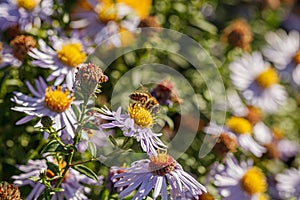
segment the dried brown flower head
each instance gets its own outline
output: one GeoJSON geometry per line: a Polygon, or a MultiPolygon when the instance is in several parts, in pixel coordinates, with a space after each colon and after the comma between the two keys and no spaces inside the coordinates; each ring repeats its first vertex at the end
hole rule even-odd
{"type": "Polygon", "coordinates": [[[10,43],[11,48],[12,46],[13,54],[14,56],[22,62],[27,55],[27,53],[31,48],[35,48],[36,46],[36,42],[33,37],[30,36],[20,35],[18,36],[16,36],[10,43]]]}

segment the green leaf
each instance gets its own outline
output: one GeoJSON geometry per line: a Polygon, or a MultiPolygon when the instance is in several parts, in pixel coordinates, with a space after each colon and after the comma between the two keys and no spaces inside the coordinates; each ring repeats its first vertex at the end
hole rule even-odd
{"type": "Polygon", "coordinates": [[[94,130],[99,130],[99,129],[94,123],[88,122],[84,124],[83,127],[84,128],[86,128],[94,130]]]}
{"type": "Polygon", "coordinates": [[[79,109],[76,105],[72,104],[71,105],[71,106],[74,112],[77,119],[79,119],[80,115],[80,113],[79,109]]]}
{"type": "Polygon", "coordinates": [[[42,154],[46,152],[53,152],[57,150],[57,149],[60,145],[56,140],[52,140],[50,141],[42,148],[41,153],[42,154]]]}
{"type": "Polygon", "coordinates": [[[91,142],[89,142],[88,145],[88,149],[92,156],[93,157],[95,158],[97,155],[97,148],[95,144],[91,142]]]}
{"type": "Polygon", "coordinates": [[[127,149],[128,149],[132,146],[133,142],[133,138],[131,137],[126,137],[124,140],[121,148],[126,150],[127,149]]]}
{"type": "Polygon", "coordinates": [[[75,165],[73,168],[82,174],[83,174],[89,177],[90,178],[95,180],[98,181],[98,177],[97,176],[91,169],[84,165],[82,165],[78,164],[80,165],[75,165]]]}
{"type": "Polygon", "coordinates": [[[116,146],[118,145],[116,140],[115,140],[113,136],[109,135],[109,139],[115,147],[116,146]]]}
{"type": "Polygon", "coordinates": [[[64,192],[64,189],[62,188],[53,188],[52,191],[55,192],[64,192]]]}

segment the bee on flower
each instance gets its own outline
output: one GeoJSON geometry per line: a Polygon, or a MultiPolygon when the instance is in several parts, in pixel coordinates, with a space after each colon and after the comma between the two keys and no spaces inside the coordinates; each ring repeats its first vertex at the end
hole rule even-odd
{"type": "Polygon", "coordinates": [[[174,200],[179,199],[186,199],[191,197],[198,200],[200,195],[207,192],[206,188],[202,185],[190,175],[184,171],[179,163],[172,157],[165,152],[164,153],[158,152],[158,154],[147,159],[136,161],[131,164],[131,167],[125,168],[124,172],[115,174],[111,179],[115,179],[118,180],[114,183],[114,187],[118,188],[123,187],[119,194],[119,198],[123,199],[131,193],[137,188],[139,188],[132,199],[139,200],[144,199],[153,189],[152,198],[157,199],[160,195],[162,200],[166,200],[170,199],[174,200]]]}
{"type": "Polygon", "coordinates": [[[19,112],[23,112],[27,115],[15,123],[19,125],[23,124],[37,117],[41,118],[47,116],[51,118],[53,122],[53,128],[57,130],[64,129],[58,133],[63,141],[70,142],[75,135],[75,131],[77,120],[74,112],[71,106],[74,100],[74,95],[67,89],[61,86],[55,87],[51,86],[47,86],[46,83],[42,77],[35,80],[36,90],[27,80],[26,84],[29,90],[33,95],[32,97],[19,92],[15,92],[13,98],[10,100],[19,105],[17,105],[11,109],[19,112]]]}
{"type": "Polygon", "coordinates": [[[163,149],[167,148],[159,138],[163,134],[159,133],[154,133],[151,129],[155,121],[152,110],[149,108],[152,108],[152,103],[156,104],[157,101],[151,101],[154,99],[147,97],[144,103],[140,103],[135,102],[129,104],[126,115],[121,113],[121,107],[118,108],[117,111],[111,111],[106,107],[102,109],[102,114],[98,114],[99,117],[110,122],[102,124],[101,126],[103,129],[114,128],[120,128],[122,131],[124,136],[129,137],[133,137],[140,143],[143,150],[149,155],[156,155],[158,149],[163,149]]]}

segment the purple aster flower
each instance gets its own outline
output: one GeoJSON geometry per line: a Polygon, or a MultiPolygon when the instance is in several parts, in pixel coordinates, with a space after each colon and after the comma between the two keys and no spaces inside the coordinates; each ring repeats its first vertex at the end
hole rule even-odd
{"type": "Polygon", "coordinates": [[[199,183],[190,175],[183,170],[180,164],[176,162],[173,158],[165,153],[160,153],[156,156],[151,156],[150,159],[146,159],[137,161],[131,164],[131,167],[125,169],[125,172],[114,175],[111,179],[118,179],[113,186],[118,188],[123,187],[123,190],[119,193],[119,198],[123,199],[131,193],[138,188],[138,190],[132,199],[136,200],[140,200],[145,198],[149,194],[152,189],[154,189],[152,196],[153,199],[157,199],[160,195],[162,200],[173,199],[187,199],[187,197],[194,197],[196,200],[203,192],[207,192],[205,187],[199,183]],[[170,192],[167,191],[169,187],[170,192]]]}
{"type": "Polygon", "coordinates": [[[93,120],[93,124],[94,124],[97,126],[98,130],[89,129],[87,128],[83,129],[81,136],[80,141],[77,145],[77,148],[79,152],[83,152],[88,148],[88,144],[91,143],[93,143],[96,147],[101,148],[99,147],[104,147],[109,145],[108,137],[109,135],[113,135],[114,131],[112,130],[103,130],[101,127],[102,122],[103,124],[103,120],[100,118],[96,118],[98,119],[93,120]]]}
{"type": "Polygon", "coordinates": [[[115,35],[119,33],[120,29],[125,29],[129,31],[135,31],[139,24],[140,19],[135,10],[128,5],[124,3],[117,3],[106,1],[100,1],[91,0],[87,2],[91,9],[86,9],[76,10],[72,16],[73,21],[71,23],[71,27],[75,29],[81,29],[83,34],[93,39],[97,44],[107,39],[111,36],[115,35]]]}
{"type": "Polygon", "coordinates": [[[0,30],[5,30],[10,27],[14,26],[19,25],[22,30],[28,31],[34,26],[39,28],[42,22],[42,21],[50,23],[51,19],[50,17],[53,13],[53,0],[8,0],[5,2],[0,4],[0,30]]]}
{"type": "Polygon", "coordinates": [[[298,200],[300,199],[300,167],[298,170],[294,168],[290,169],[285,169],[283,173],[279,174],[276,175],[277,187],[280,196],[285,199],[287,198],[296,197],[297,199],[298,200]]]}
{"type": "Polygon", "coordinates": [[[258,167],[254,166],[252,160],[238,162],[235,157],[231,153],[226,157],[225,164],[219,164],[216,168],[217,170],[214,176],[214,184],[216,185],[220,195],[222,196],[224,200],[242,200],[240,199],[247,200],[264,200],[268,199],[265,194],[267,187],[267,181],[265,176],[262,171],[258,167]]]}
{"type": "MultiPolygon", "coordinates": [[[[54,161],[51,157],[47,157],[48,160],[31,160],[28,161],[27,165],[17,165],[18,169],[24,173],[11,177],[16,180],[13,183],[19,186],[29,185],[33,188],[30,193],[26,198],[26,200],[37,200],[42,193],[46,186],[38,182],[34,182],[28,178],[39,178],[41,173],[46,174],[47,178],[52,178],[56,175],[47,167],[47,161],[52,162],[54,161]]],[[[58,192],[53,195],[52,200],[60,199],[58,200],[68,199],[81,200],[88,199],[85,194],[90,192],[90,189],[82,184],[91,184],[96,185],[102,184],[103,177],[101,176],[98,177],[98,181],[93,180],[71,168],[70,168],[66,174],[60,187],[65,191],[61,192],[58,192]]],[[[63,162],[58,165],[61,171],[65,165],[63,162]]],[[[53,186],[55,186],[55,181],[53,181],[53,186]]]]}
{"type": "Polygon", "coordinates": [[[120,128],[122,131],[124,136],[129,137],[134,137],[137,141],[141,143],[142,149],[149,155],[157,155],[157,149],[165,149],[166,147],[158,137],[162,135],[161,133],[152,133],[151,127],[154,122],[153,117],[151,112],[144,108],[136,104],[132,105],[130,104],[128,108],[128,114],[121,114],[121,107],[118,108],[116,112],[110,110],[106,107],[102,109],[103,114],[98,114],[99,117],[105,120],[112,121],[101,125],[102,129],[116,128],[120,128]]]}
{"type": "Polygon", "coordinates": [[[9,66],[17,67],[21,66],[22,62],[13,56],[12,49],[9,47],[5,45],[2,45],[1,41],[0,44],[0,69],[4,67],[9,66]]]}
{"type": "Polygon", "coordinates": [[[19,120],[16,124],[18,125],[23,124],[31,120],[36,117],[40,117],[49,116],[53,121],[53,127],[57,130],[65,128],[59,133],[63,141],[70,141],[74,136],[74,132],[76,125],[77,120],[73,110],[70,105],[72,104],[74,99],[73,94],[70,93],[68,89],[64,89],[60,86],[56,87],[47,87],[46,83],[42,77],[39,77],[39,79],[36,79],[35,82],[37,89],[37,91],[27,80],[26,84],[33,96],[32,97],[15,91],[14,96],[11,100],[20,106],[13,107],[12,109],[19,112],[23,112],[27,114],[27,116],[19,120]]]}
{"type": "Polygon", "coordinates": [[[47,81],[55,80],[54,85],[59,85],[65,80],[67,86],[69,90],[71,90],[75,81],[75,74],[77,70],[76,68],[86,60],[87,54],[87,48],[81,40],[77,37],[73,37],[68,39],[62,38],[53,37],[49,39],[53,45],[50,47],[42,40],[38,41],[39,45],[39,49],[35,48],[31,49],[31,51],[27,53],[35,60],[31,62],[34,65],[44,68],[48,68],[54,71],[52,73],[47,79],[47,81]]]}

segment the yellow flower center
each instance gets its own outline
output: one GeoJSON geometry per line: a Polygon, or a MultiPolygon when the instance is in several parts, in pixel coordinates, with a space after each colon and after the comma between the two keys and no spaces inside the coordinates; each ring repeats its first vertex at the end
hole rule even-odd
{"type": "Polygon", "coordinates": [[[247,120],[243,118],[239,117],[232,117],[227,120],[227,125],[234,133],[241,134],[251,134],[252,132],[252,127],[251,123],[247,120]]]}
{"type": "Polygon", "coordinates": [[[293,59],[296,64],[300,64],[300,50],[298,51],[297,52],[294,56],[293,59]]]}
{"type": "Polygon", "coordinates": [[[83,52],[82,51],[82,46],[78,43],[72,43],[70,44],[65,44],[64,46],[63,44],[61,49],[57,51],[57,56],[60,60],[62,62],[66,65],[70,67],[78,67],[76,66],[84,62],[86,58],[86,54],[83,52]]]}
{"type": "Polygon", "coordinates": [[[117,19],[117,9],[115,4],[113,3],[102,3],[102,4],[100,8],[98,13],[98,17],[102,22],[106,23],[110,21],[116,21],[117,19]]]}
{"type": "Polygon", "coordinates": [[[269,200],[269,197],[265,194],[261,193],[260,195],[259,193],[258,200],[269,200]]]}
{"type": "Polygon", "coordinates": [[[37,3],[35,0],[17,0],[17,3],[18,7],[21,7],[27,10],[31,10],[35,8],[37,3]]]}
{"type": "Polygon", "coordinates": [[[44,98],[44,102],[45,106],[49,108],[49,109],[58,113],[61,113],[68,109],[70,105],[74,99],[74,96],[70,94],[69,90],[66,89],[63,93],[62,88],[63,87],[59,86],[54,90],[53,91],[51,87],[46,88],[45,96],[44,98]]]}
{"type": "Polygon", "coordinates": [[[126,29],[121,27],[119,29],[119,33],[121,42],[121,46],[125,47],[131,44],[134,40],[134,34],[126,29]]]}
{"type": "Polygon", "coordinates": [[[174,159],[169,155],[165,152],[161,153],[158,151],[158,154],[155,156],[150,156],[149,170],[154,174],[158,175],[163,176],[168,173],[169,173],[175,169],[176,163],[174,159]]]}
{"type": "Polygon", "coordinates": [[[131,118],[134,119],[135,124],[139,126],[144,128],[148,127],[153,124],[153,118],[150,112],[146,109],[142,107],[137,104],[130,104],[128,107],[128,112],[131,118]]]}
{"type": "Polygon", "coordinates": [[[257,84],[261,86],[263,88],[267,88],[279,82],[279,78],[277,72],[272,68],[270,67],[264,71],[257,76],[256,79],[257,84]]]}
{"type": "Polygon", "coordinates": [[[138,16],[142,19],[147,18],[145,17],[149,16],[151,7],[152,5],[152,0],[145,0],[141,1],[133,0],[117,0],[118,3],[123,3],[132,8],[138,16]]]}
{"type": "Polygon", "coordinates": [[[241,180],[241,185],[244,191],[251,195],[258,193],[263,193],[266,191],[267,187],[266,177],[265,176],[260,169],[256,167],[253,167],[247,170],[247,171],[244,175],[241,180]]]}

